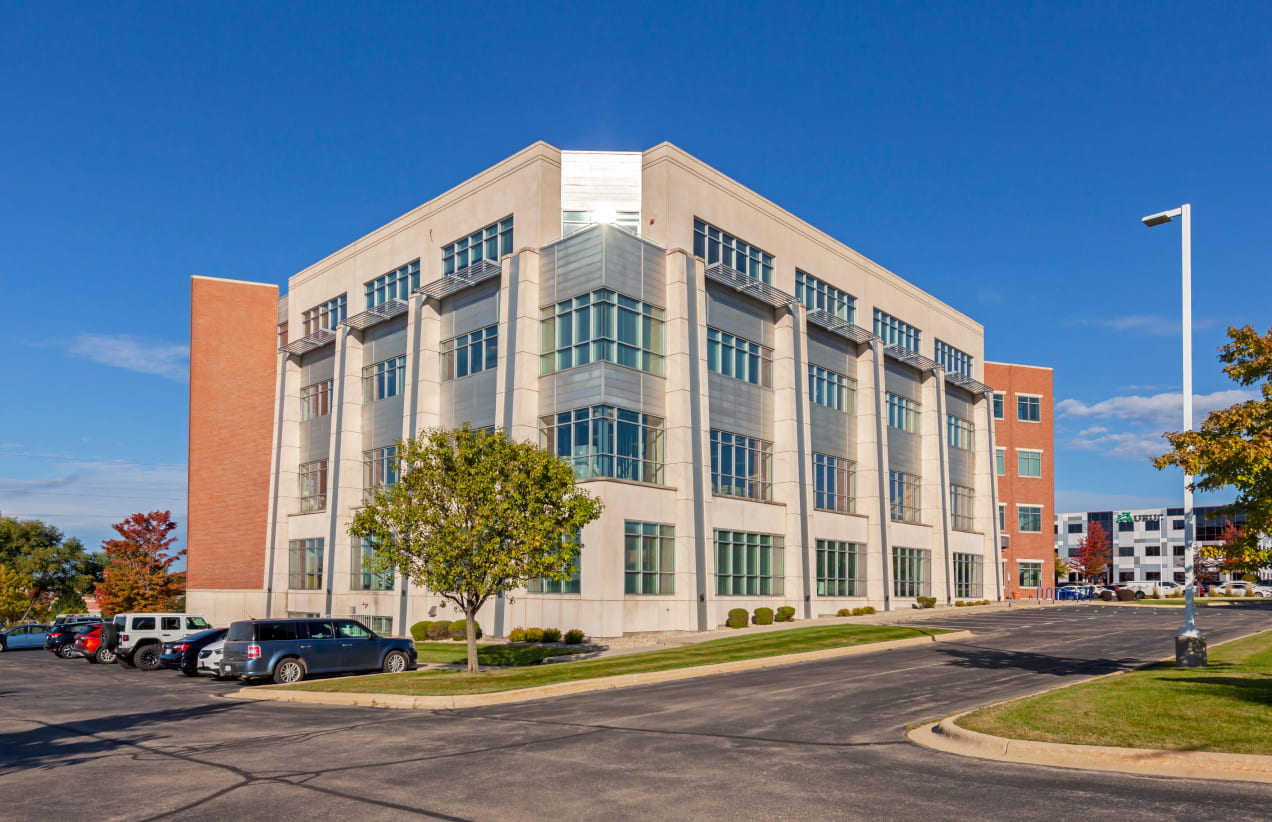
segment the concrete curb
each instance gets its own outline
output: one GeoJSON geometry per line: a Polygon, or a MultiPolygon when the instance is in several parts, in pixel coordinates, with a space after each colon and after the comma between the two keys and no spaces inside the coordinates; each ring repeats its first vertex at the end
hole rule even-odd
{"type": "MultiPolygon", "coordinates": [[[[1272,756],[1196,751],[1184,751],[1055,743],[1000,737],[969,730],[956,724],[961,717],[979,710],[1127,673],[1121,671],[1044,689],[1033,693],[965,711],[910,730],[906,737],[919,746],[954,754],[996,761],[1168,777],[1272,783],[1272,756]]],[[[1212,648],[1258,635],[1267,631],[1258,631],[1214,644],[1212,648]]],[[[1157,663],[1153,662],[1130,670],[1138,670],[1157,663]]],[[[1172,661],[1175,657],[1167,657],[1157,662],[1172,661]]]]}
{"type": "Polygon", "coordinates": [[[974,636],[969,630],[950,633],[729,662],[662,671],[581,680],[494,693],[438,696],[418,696],[397,694],[299,691],[289,686],[245,688],[225,696],[236,699],[406,709],[443,710],[512,703],[588,692],[691,679],[727,673],[768,668],[938,642],[960,641],[974,636]]]}

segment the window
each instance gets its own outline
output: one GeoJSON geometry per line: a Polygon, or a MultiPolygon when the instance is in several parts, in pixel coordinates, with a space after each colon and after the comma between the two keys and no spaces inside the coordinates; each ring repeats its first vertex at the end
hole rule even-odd
{"type": "Polygon", "coordinates": [[[1005,448],[995,448],[995,464],[996,474],[1002,477],[1005,473],[1005,448]]]}
{"type": "Polygon", "coordinates": [[[366,308],[370,309],[392,300],[407,300],[409,296],[420,284],[420,261],[416,260],[400,268],[366,283],[366,308]]]}
{"type": "Polygon", "coordinates": [[[1079,522],[1069,523],[1067,527],[1067,533],[1072,534],[1082,534],[1084,530],[1083,527],[1083,523],[1079,522]]]}
{"type": "Polygon", "coordinates": [[[663,418],[611,406],[594,406],[539,418],[541,445],[572,464],[576,478],[608,477],[661,485],[663,477],[663,418]]]}
{"type": "Polygon", "coordinates": [[[562,211],[562,237],[567,236],[590,225],[601,223],[610,224],[636,235],[640,235],[640,211],[603,212],[599,211],[562,211]]]}
{"type": "Polygon", "coordinates": [[[1041,586],[1042,574],[1042,561],[1019,561],[1019,587],[1024,588],[1037,588],[1041,586]]]}
{"type": "Polygon", "coordinates": [[[363,369],[364,401],[369,402],[390,398],[401,394],[405,386],[405,356],[403,355],[368,366],[363,369]]]}
{"type": "Polygon", "coordinates": [[[211,628],[211,626],[203,617],[186,617],[185,621],[186,625],[186,630],[205,630],[211,628]]]}
{"type": "Polygon", "coordinates": [[[392,636],[392,617],[370,616],[360,617],[374,633],[380,636],[392,636]]]}
{"type": "Polygon", "coordinates": [[[1029,450],[1017,449],[1018,463],[1018,476],[1023,477],[1038,478],[1042,476],[1041,459],[1041,452],[1029,450]]]}
{"type": "Polygon", "coordinates": [[[846,322],[855,322],[855,298],[796,268],[796,298],[810,311],[822,310],[846,322]]]}
{"type": "Polygon", "coordinates": [[[839,597],[865,596],[864,562],[859,562],[860,546],[855,543],[831,540],[816,539],[817,586],[818,596],[839,597]]]}
{"type": "Polygon", "coordinates": [[[993,392],[993,413],[994,419],[1004,419],[1004,403],[1005,395],[1001,392],[993,392]]]}
{"type": "Polygon", "coordinates": [[[1185,521],[1181,519],[1172,520],[1172,530],[1180,531],[1184,530],[1185,526],[1185,521]]]}
{"type": "Polygon", "coordinates": [[[889,471],[890,518],[895,521],[915,523],[920,522],[920,477],[896,471],[889,471]]]}
{"type": "Polygon", "coordinates": [[[772,443],[741,435],[713,429],[710,434],[713,493],[736,496],[759,500],[771,500],[772,443]]]}
{"type": "Polygon", "coordinates": [[[366,639],[370,638],[370,633],[367,627],[359,622],[351,620],[336,620],[335,625],[338,638],[361,639],[366,639]]]}
{"type": "Polygon", "coordinates": [[[1135,528],[1133,521],[1127,520],[1127,521],[1118,521],[1118,529],[1119,533],[1126,532],[1133,532],[1135,528]]]}
{"type": "Polygon", "coordinates": [[[305,311],[302,316],[306,336],[322,330],[333,330],[347,317],[346,310],[347,295],[343,294],[338,297],[305,311]]]}
{"type": "Polygon", "coordinates": [[[1154,545],[1150,544],[1145,546],[1144,556],[1149,557],[1161,557],[1161,548],[1160,544],[1154,545]]]}
{"type": "Polygon", "coordinates": [[[351,590],[384,591],[391,591],[394,587],[393,572],[372,572],[367,569],[367,563],[374,551],[374,545],[369,540],[356,538],[352,539],[351,552],[351,590]]]}
{"type": "Polygon", "coordinates": [[[947,372],[958,373],[970,377],[972,376],[972,368],[973,358],[964,352],[938,339],[934,341],[936,360],[947,372]]]}
{"type": "Polygon", "coordinates": [[[708,327],[707,334],[707,342],[708,370],[765,387],[772,387],[772,350],[766,347],[739,337],[708,327]]]}
{"type": "Polygon", "coordinates": [[[1036,422],[1040,422],[1041,397],[1035,396],[1017,395],[1018,420],[1023,421],[1036,422]]]}
{"type": "Polygon", "coordinates": [[[704,259],[708,265],[719,262],[732,269],[767,284],[771,284],[772,280],[773,256],[734,237],[696,218],[694,224],[694,255],[704,259]]]}
{"type": "Polygon", "coordinates": [[[625,521],[624,538],[625,573],[625,594],[669,595],[674,593],[674,526],[652,523],[625,521]]]}
{"type": "Polygon", "coordinates": [[[1118,551],[1118,556],[1123,557],[1135,557],[1135,551],[1134,546],[1119,546],[1118,551]]]}
{"type": "Polygon", "coordinates": [[[529,579],[526,584],[527,593],[550,594],[581,594],[581,538],[576,535],[566,540],[574,543],[576,547],[573,564],[574,569],[572,575],[566,580],[555,580],[547,578],[529,579]]]}
{"type": "Polygon", "coordinates": [[[399,477],[399,462],[396,458],[395,446],[387,446],[363,452],[363,478],[364,502],[369,501],[378,489],[396,484],[399,477]]]}
{"type": "Polygon", "coordinates": [[[154,617],[135,617],[132,621],[132,630],[136,631],[155,630],[156,622],[154,617]]]}
{"type": "Polygon", "coordinates": [[[1177,557],[1181,557],[1186,556],[1186,546],[1178,545],[1173,547],[1173,555],[1177,557]]]}
{"type": "Polygon", "coordinates": [[[814,453],[815,497],[815,508],[845,513],[854,513],[855,481],[855,467],[853,463],[843,458],[814,453]]]}
{"type": "Polygon", "coordinates": [[[511,254],[513,250],[513,218],[509,216],[443,248],[443,274],[447,276],[454,274],[481,260],[498,261],[501,256],[511,254]]]}
{"type": "Polygon", "coordinates": [[[784,594],[784,537],[765,534],[715,530],[717,595],[780,596],[784,594]]]}
{"type": "Polygon", "coordinates": [[[328,415],[331,410],[332,380],[329,379],[301,388],[301,420],[304,421],[315,418],[328,415]]]}
{"type": "Polygon", "coordinates": [[[843,412],[853,413],[855,409],[855,381],[843,375],[815,365],[809,364],[808,369],[809,397],[811,402],[843,412]]]}
{"type": "Polygon", "coordinates": [[[161,625],[161,630],[166,631],[178,631],[181,627],[181,621],[180,617],[165,617],[160,617],[161,625]]]}
{"type": "Polygon", "coordinates": [[[442,367],[442,380],[453,380],[496,368],[498,357],[498,324],[453,338],[441,343],[440,348],[442,367]]]}
{"type": "Polygon", "coordinates": [[[973,488],[956,485],[950,485],[950,491],[952,528],[959,531],[972,532],[974,527],[974,492],[973,488]]]}
{"type": "Polygon", "coordinates": [[[921,407],[918,402],[890,393],[886,393],[887,426],[912,433],[920,433],[920,415],[921,407]]]}
{"type": "Polygon", "coordinates": [[[953,553],[954,577],[954,593],[956,597],[971,598],[979,598],[983,596],[983,558],[978,555],[959,553],[953,553]]]}
{"type": "Polygon", "coordinates": [[[974,428],[971,422],[960,417],[947,414],[947,438],[950,447],[968,451],[974,450],[974,428]]]}
{"type": "Polygon", "coordinates": [[[320,538],[308,539],[290,540],[288,549],[289,561],[288,565],[289,577],[289,588],[297,590],[317,590],[322,588],[322,573],[324,540],[320,538]]]}
{"type": "Polygon", "coordinates": [[[1160,571],[1145,571],[1145,581],[1154,581],[1152,582],[1160,581],[1160,571]]]}
{"type": "Polygon", "coordinates": [[[1006,505],[1000,503],[998,506],[998,526],[1000,531],[1006,531],[1005,520],[1005,515],[1006,505]]]}
{"type": "Polygon", "coordinates": [[[892,547],[894,597],[917,597],[930,595],[930,551],[921,549],[892,547]]]}
{"type": "Polygon", "coordinates": [[[301,464],[299,471],[300,483],[300,503],[301,513],[307,513],[325,510],[327,497],[327,459],[301,464]]]}
{"type": "Polygon", "coordinates": [[[609,362],[659,375],[663,375],[664,333],[664,313],[662,309],[607,289],[601,289],[540,309],[541,356],[540,373],[546,374],[595,362],[609,362]]]}
{"type": "Polygon", "coordinates": [[[920,331],[912,326],[876,308],[873,313],[874,317],[874,333],[883,340],[886,345],[896,345],[918,354],[920,344],[920,331]]]}
{"type": "Polygon", "coordinates": [[[1161,520],[1150,519],[1144,521],[1144,530],[1158,532],[1161,530],[1161,520]]]}
{"type": "Polygon", "coordinates": [[[1022,505],[1018,505],[1018,521],[1019,531],[1027,533],[1041,533],[1042,510],[1041,506],[1022,505]]]}
{"type": "Polygon", "coordinates": [[[1134,581],[1135,577],[1134,571],[1120,571],[1118,576],[1120,582],[1127,582],[1134,581]]]}

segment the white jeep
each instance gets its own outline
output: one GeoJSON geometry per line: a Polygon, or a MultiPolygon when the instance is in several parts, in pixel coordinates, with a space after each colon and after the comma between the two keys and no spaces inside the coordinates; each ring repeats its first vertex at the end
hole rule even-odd
{"type": "Polygon", "coordinates": [[[175,641],[212,627],[202,615],[170,612],[166,613],[125,613],[115,615],[112,621],[103,626],[102,637],[103,647],[114,648],[119,663],[126,666],[134,666],[141,670],[150,671],[160,667],[160,656],[163,643],[175,641]]]}

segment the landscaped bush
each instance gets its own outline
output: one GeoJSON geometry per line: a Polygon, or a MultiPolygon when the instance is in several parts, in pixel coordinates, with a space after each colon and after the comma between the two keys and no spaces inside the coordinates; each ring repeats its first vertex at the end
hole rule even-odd
{"type": "Polygon", "coordinates": [[[851,616],[861,616],[867,613],[866,609],[861,607],[857,607],[852,609],[851,616]]]}
{"type": "Polygon", "coordinates": [[[782,606],[775,612],[775,621],[780,622],[789,622],[794,620],[795,608],[791,606],[782,606]]]}
{"type": "Polygon", "coordinates": [[[1246,597],[1254,597],[1255,595],[1253,589],[1246,589],[1246,590],[1243,596],[1246,597]]]}
{"type": "Polygon", "coordinates": [[[1245,573],[1241,578],[1242,581],[1256,584],[1260,582],[1258,575],[1251,573],[1245,573]]]}
{"type": "Polygon", "coordinates": [[[959,600],[955,602],[955,606],[958,607],[965,607],[973,603],[966,603],[963,601],[959,600]]]}
{"type": "Polygon", "coordinates": [[[853,616],[852,612],[846,608],[842,608],[837,611],[837,616],[844,617],[853,616]]]}
{"type": "Polygon", "coordinates": [[[1117,592],[1117,599],[1120,601],[1134,601],[1136,597],[1136,593],[1134,590],[1127,588],[1120,588],[1117,592]]]}
{"type": "Polygon", "coordinates": [[[441,640],[449,638],[450,634],[450,622],[443,620],[429,623],[426,628],[426,635],[429,640],[441,640]]]}
{"type": "Polygon", "coordinates": [[[572,629],[566,632],[563,639],[566,644],[580,644],[585,640],[585,635],[583,631],[579,629],[572,629]]]}
{"type": "Polygon", "coordinates": [[[764,607],[760,607],[754,610],[754,623],[757,625],[768,625],[773,624],[774,618],[774,611],[770,608],[764,607]]]}
{"type": "Polygon", "coordinates": [[[420,621],[411,626],[410,631],[414,640],[421,641],[427,639],[427,630],[433,623],[430,621],[420,621]]]}
{"type": "Polygon", "coordinates": [[[868,615],[876,613],[876,609],[871,606],[866,606],[861,609],[863,615],[868,615]]]}
{"type": "Polygon", "coordinates": [[[562,633],[559,629],[553,628],[543,629],[543,642],[554,643],[561,641],[562,633]]]}
{"type": "Polygon", "coordinates": [[[510,642],[526,642],[526,630],[521,627],[515,627],[509,634],[508,638],[510,642]]]}
{"type": "MultiPolygon", "coordinates": [[[[466,620],[457,620],[449,623],[449,635],[452,640],[466,641],[467,637],[467,625],[466,620]]],[[[477,639],[481,639],[483,634],[478,622],[474,621],[475,634],[477,639]]]]}
{"type": "Polygon", "coordinates": [[[746,627],[749,621],[749,614],[746,609],[738,608],[729,610],[726,625],[731,628],[739,628],[746,627]]]}
{"type": "Polygon", "coordinates": [[[921,608],[933,608],[936,602],[936,597],[917,597],[916,600],[917,605],[921,608]]]}
{"type": "Polygon", "coordinates": [[[544,633],[543,629],[537,628],[526,628],[525,633],[527,642],[543,642],[544,633]]]}

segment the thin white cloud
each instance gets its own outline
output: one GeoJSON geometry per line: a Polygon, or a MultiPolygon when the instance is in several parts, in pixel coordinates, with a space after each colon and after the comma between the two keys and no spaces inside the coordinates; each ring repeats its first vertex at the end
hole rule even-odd
{"type": "Polygon", "coordinates": [[[158,376],[180,382],[188,382],[189,346],[138,337],[132,335],[80,334],[73,342],[70,349],[72,355],[105,365],[158,376]]]}
{"type": "MultiPolygon", "coordinates": [[[[1135,424],[1153,425],[1162,430],[1177,430],[1182,428],[1182,414],[1183,398],[1182,393],[1160,393],[1150,396],[1131,395],[1114,397],[1090,404],[1074,399],[1062,399],[1056,406],[1057,414],[1064,417],[1089,417],[1125,420],[1135,424]]],[[[1254,399],[1259,396],[1256,391],[1235,389],[1203,395],[1194,395],[1194,420],[1199,423],[1209,411],[1254,399]]]]}
{"type": "Polygon", "coordinates": [[[1081,432],[1067,443],[1070,448],[1095,452],[1121,459],[1138,460],[1146,460],[1159,456],[1169,450],[1169,446],[1159,433],[1123,432],[1112,432],[1105,428],[1098,427],[1081,432]]]}

